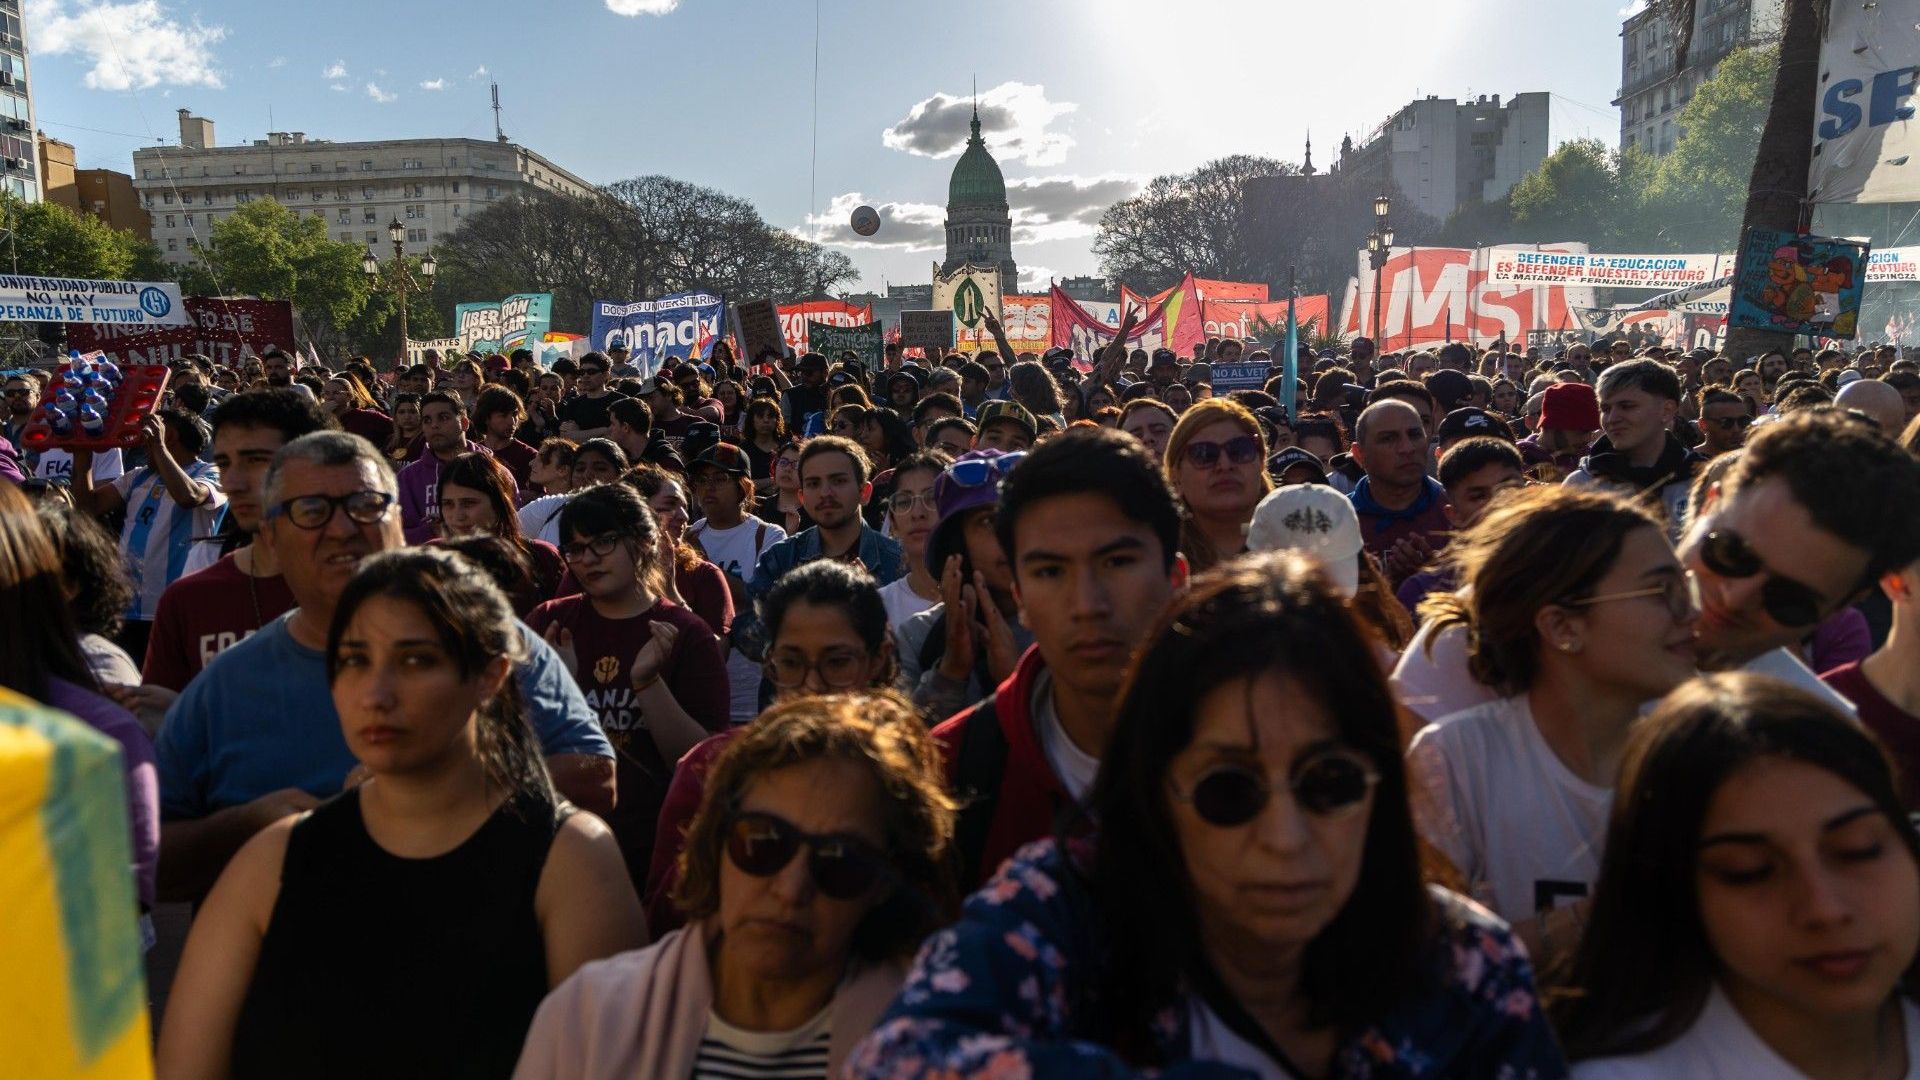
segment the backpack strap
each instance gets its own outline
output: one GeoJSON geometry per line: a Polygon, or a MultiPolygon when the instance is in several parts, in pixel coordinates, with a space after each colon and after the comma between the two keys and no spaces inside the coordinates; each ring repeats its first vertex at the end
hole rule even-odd
{"type": "Polygon", "coordinates": [[[968,713],[962,727],[956,758],[954,791],[961,804],[956,822],[955,849],[961,882],[971,884],[980,873],[989,835],[995,818],[1009,745],[998,718],[995,696],[989,696],[968,713]]]}

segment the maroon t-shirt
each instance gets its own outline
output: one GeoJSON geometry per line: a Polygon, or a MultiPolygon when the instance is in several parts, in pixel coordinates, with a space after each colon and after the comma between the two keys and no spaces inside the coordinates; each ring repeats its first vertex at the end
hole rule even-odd
{"type": "Polygon", "coordinates": [[[386,413],[372,409],[355,409],[338,418],[344,431],[363,437],[377,448],[385,448],[394,431],[394,423],[386,413]]]}
{"type": "Polygon", "coordinates": [[[1842,665],[1821,675],[1823,682],[1854,704],[1860,721],[1881,740],[1897,768],[1902,801],[1910,811],[1920,810],[1920,718],[1904,711],[1874,687],[1857,661],[1842,665]]]}
{"type": "MultiPolygon", "coordinates": [[[[731,591],[727,586],[725,573],[709,561],[703,560],[692,568],[677,563],[674,584],[689,608],[704,621],[717,636],[724,637],[729,633],[736,614],[731,591]]],[[[552,595],[557,598],[579,595],[580,588],[568,569],[552,595]]]]}
{"type": "Polygon", "coordinates": [[[530,481],[529,477],[531,464],[538,458],[538,449],[516,439],[511,439],[500,449],[490,451],[496,460],[500,462],[511,474],[522,492],[526,490],[530,481]]]}
{"type": "Polygon", "coordinates": [[[179,692],[218,654],[297,606],[283,576],[251,577],[238,568],[233,554],[228,554],[211,566],[176,580],[164,590],[157,606],[142,673],[143,681],[179,692]]]}
{"type": "Polygon", "coordinates": [[[575,678],[615,750],[617,804],[608,819],[625,857],[637,893],[643,889],[652,849],[657,819],[673,774],[674,763],[663,759],[646,726],[646,720],[632,685],[630,671],[638,653],[650,639],[653,622],[665,621],[679,630],[672,652],[661,669],[661,677],[683,710],[710,733],[728,728],[731,689],[717,638],[700,616],[664,598],[645,614],[625,619],[608,619],[597,612],[585,596],[575,595],[543,603],[526,616],[527,625],[543,636],[554,623],[571,631],[576,659],[575,678]]]}

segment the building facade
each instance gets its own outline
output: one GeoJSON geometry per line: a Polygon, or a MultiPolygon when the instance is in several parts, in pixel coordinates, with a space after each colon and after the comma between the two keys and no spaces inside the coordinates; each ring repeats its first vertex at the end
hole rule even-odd
{"type": "Polygon", "coordinates": [[[1482,95],[1464,103],[1431,95],[1406,105],[1381,124],[1357,148],[1344,143],[1338,168],[1387,178],[1421,212],[1440,222],[1464,206],[1497,200],[1544,161],[1549,151],[1549,93],[1519,93],[1503,103],[1500,95],[1482,95]]]}
{"type": "Polygon", "coordinates": [[[1685,62],[1678,61],[1678,30],[1652,5],[1624,20],[1622,30],[1622,71],[1619,95],[1613,102],[1621,111],[1620,147],[1634,148],[1657,157],[1671,152],[1680,133],[1678,115],[1701,83],[1713,75],[1720,61],[1737,48],[1777,41],[1782,27],[1784,0],[1700,0],[1696,3],[1685,62]]]}
{"type": "Polygon", "coordinates": [[[153,239],[170,264],[192,260],[190,241],[207,242],[212,224],[255,199],[275,199],[295,214],[324,220],[330,238],[348,243],[386,245],[388,222],[398,219],[406,229],[405,251],[424,255],[437,241],[457,230],[466,218],[501,199],[542,190],[578,196],[590,193],[594,186],[533,151],[513,143],[461,138],[336,142],[308,138],[303,132],[277,132],[243,146],[218,147],[212,121],[180,112],[181,146],[143,148],[133,153],[133,184],[152,220],[153,239]]]}
{"type": "Polygon", "coordinates": [[[40,202],[44,189],[40,176],[38,149],[34,135],[37,129],[21,0],[0,0],[0,190],[29,202],[40,202]]]}
{"type": "Polygon", "coordinates": [[[971,124],[971,136],[951,175],[946,224],[946,256],[940,267],[945,274],[964,264],[996,267],[1000,270],[1002,296],[1018,290],[1018,269],[1011,250],[1011,220],[1004,179],[998,164],[986,148],[976,107],[971,124]]]}

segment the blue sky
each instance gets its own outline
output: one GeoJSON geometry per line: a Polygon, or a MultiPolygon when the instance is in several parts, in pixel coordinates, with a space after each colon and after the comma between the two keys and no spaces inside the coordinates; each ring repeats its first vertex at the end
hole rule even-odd
{"type": "Polygon", "coordinates": [[[976,77],[1015,211],[1017,260],[1043,276],[1094,272],[1090,243],[1100,209],[1151,177],[1236,152],[1296,159],[1311,128],[1317,166],[1331,162],[1344,132],[1361,135],[1413,97],[1552,90],[1553,142],[1589,135],[1616,142],[1621,0],[1192,0],[1152,3],[1129,0],[819,0],[818,158],[812,176],[815,10],[811,0],[544,0],[538,3],[337,0],[319,5],[237,0],[25,0],[38,117],[43,130],[75,144],[80,166],[128,170],[134,148],[176,138],[176,108],[214,119],[223,145],[286,129],[335,140],[493,134],[487,83],[500,81],[506,134],[594,183],[659,172],[750,198],[769,221],[843,245],[867,285],[926,281],[970,86],[976,77]],[[845,212],[860,200],[882,207],[887,224],[873,240],[854,247],[845,212]]]}

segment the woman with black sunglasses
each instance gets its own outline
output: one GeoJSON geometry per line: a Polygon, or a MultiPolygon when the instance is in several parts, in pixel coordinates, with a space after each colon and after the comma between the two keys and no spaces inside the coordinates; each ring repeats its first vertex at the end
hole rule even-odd
{"type": "Polygon", "coordinates": [[[1513,925],[1543,968],[1575,945],[1585,922],[1586,900],[1597,872],[1617,768],[1631,725],[1647,702],[1657,700],[1696,673],[1693,638],[1697,613],[1691,580],[1665,537],[1664,524],[1638,503],[1590,489],[1548,485],[1506,493],[1449,546],[1446,558],[1457,573],[1460,591],[1433,595],[1421,606],[1437,634],[1456,628],[1464,633],[1467,671],[1498,698],[1445,716],[1416,734],[1408,764],[1424,797],[1415,806],[1423,834],[1451,862],[1470,894],[1513,925]]]}
{"type": "Polygon", "coordinates": [[[1165,617],[1131,669],[1088,808],[1098,827],[1087,839],[1041,841],[1013,857],[964,907],[960,923],[931,937],[888,1016],[850,1061],[849,1076],[1122,1076],[1149,1069],[1201,1076],[1203,1063],[1233,1066],[1257,1076],[1563,1076],[1566,1070],[1534,996],[1530,966],[1504,926],[1448,892],[1423,886],[1393,700],[1365,633],[1315,560],[1289,552],[1250,557],[1203,576],[1165,617]]]}
{"type": "Polygon", "coordinates": [[[1245,407],[1229,399],[1212,399],[1187,407],[1167,440],[1165,467],[1181,500],[1183,515],[1181,549],[1194,573],[1201,572],[1246,551],[1245,530],[1255,507],[1273,485],[1264,467],[1267,457],[1265,432],[1257,417],[1245,407]]]}
{"type": "Polygon", "coordinates": [[[516,1074],[517,1080],[711,1076],[836,1077],[853,1044],[869,1031],[900,984],[911,950],[952,912],[947,851],[952,837],[954,804],[944,791],[939,754],[910,705],[888,693],[800,698],[777,706],[741,732],[713,768],[701,807],[688,833],[676,897],[692,921],[649,947],[591,966],[555,990],[538,1011],[516,1074]]]}

